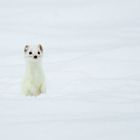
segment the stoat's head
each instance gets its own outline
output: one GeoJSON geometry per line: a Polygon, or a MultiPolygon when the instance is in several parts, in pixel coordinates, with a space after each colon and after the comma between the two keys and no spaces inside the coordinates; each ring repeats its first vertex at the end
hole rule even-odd
{"type": "Polygon", "coordinates": [[[41,44],[40,44],[33,46],[29,45],[25,45],[24,50],[24,54],[27,61],[32,62],[37,62],[41,61],[41,59],[43,55],[43,48],[41,44]]]}

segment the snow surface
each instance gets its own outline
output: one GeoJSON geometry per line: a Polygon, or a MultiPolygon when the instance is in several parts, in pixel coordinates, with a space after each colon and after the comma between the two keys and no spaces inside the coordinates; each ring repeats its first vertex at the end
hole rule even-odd
{"type": "Polygon", "coordinates": [[[119,0],[115,1],[107,0],[73,0],[69,1],[59,0],[28,0],[21,1],[15,0],[0,0],[0,140],[140,140],[140,15],[139,0],[119,0]],[[20,84],[25,67],[23,55],[23,48],[25,44],[42,42],[45,47],[44,67],[47,79],[47,94],[37,97],[25,97],[20,94],[20,84]]]}

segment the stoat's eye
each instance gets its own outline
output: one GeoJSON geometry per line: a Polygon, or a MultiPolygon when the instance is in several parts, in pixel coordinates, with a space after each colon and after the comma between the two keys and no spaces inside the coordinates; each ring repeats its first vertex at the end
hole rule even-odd
{"type": "Polygon", "coordinates": [[[39,56],[40,54],[40,52],[38,51],[39,56]]]}
{"type": "Polygon", "coordinates": [[[32,52],[30,50],[29,55],[32,55],[32,52]]]}

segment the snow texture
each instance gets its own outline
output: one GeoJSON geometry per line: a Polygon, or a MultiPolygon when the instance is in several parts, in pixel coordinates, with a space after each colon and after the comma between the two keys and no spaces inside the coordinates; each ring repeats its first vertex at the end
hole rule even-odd
{"type": "Polygon", "coordinates": [[[115,1],[107,0],[106,1],[100,0],[35,0],[26,0],[22,1],[16,0],[0,0],[0,140],[140,140],[140,15],[139,0],[119,0],[115,1]],[[23,54],[24,45],[29,43],[42,43],[45,47],[45,54],[43,63],[47,79],[47,94],[37,97],[23,97],[20,90],[22,76],[24,72],[25,66],[23,54]]]}

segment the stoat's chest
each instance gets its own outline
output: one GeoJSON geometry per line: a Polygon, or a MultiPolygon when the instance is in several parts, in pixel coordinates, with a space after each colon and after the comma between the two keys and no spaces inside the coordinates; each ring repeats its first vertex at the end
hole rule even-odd
{"type": "Polygon", "coordinates": [[[42,83],[45,79],[44,77],[44,73],[42,68],[41,65],[37,64],[39,65],[35,64],[30,64],[32,65],[27,65],[25,75],[25,79],[24,80],[29,83],[34,85],[38,85],[42,83]]]}

